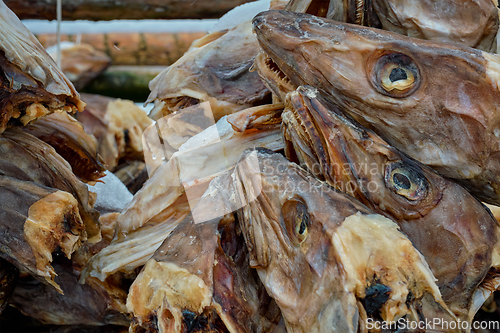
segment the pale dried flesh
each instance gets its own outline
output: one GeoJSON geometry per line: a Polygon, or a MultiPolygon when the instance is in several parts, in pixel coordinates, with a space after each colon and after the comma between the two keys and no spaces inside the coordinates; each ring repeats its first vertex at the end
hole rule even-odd
{"type": "MultiPolygon", "coordinates": [[[[137,332],[140,328],[155,332],[269,332],[276,326],[280,318],[279,309],[266,293],[256,274],[248,265],[248,255],[244,241],[232,214],[202,223],[195,223],[191,216],[187,217],[169,236],[148,262],[131,287],[126,307],[135,315],[132,331],[137,332]]],[[[209,199],[207,203],[199,202],[199,205],[214,205],[215,201],[209,199]]]]}
{"type": "Polygon", "coordinates": [[[87,104],[85,110],[77,115],[77,119],[82,123],[86,132],[97,137],[98,152],[102,158],[104,163],[109,170],[114,171],[119,164],[125,160],[135,160],[144,161],[142,133],[152,122],[143,110],[142,110],[131,101],[111,98],[102,96],[85,94],[83,97],[87,104]]]}

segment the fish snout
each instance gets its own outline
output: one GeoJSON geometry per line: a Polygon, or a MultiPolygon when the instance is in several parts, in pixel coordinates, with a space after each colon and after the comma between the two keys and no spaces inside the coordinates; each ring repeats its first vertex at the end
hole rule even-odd
{"type": "Polygon", "coordinates": [[[261,43],[265,40],[269,41],[271,40],[283,47],[288,43],[292,43],[296,44],[298,42],[297,37],[300,40],[308,37],[308,33],[303,29],[302,24],[308,22],[304,22],[304,18],[294,13],[281,10],[271,10],[269,11],[262,12],[255,16],[253,20],[253,29],[261,43]]]}

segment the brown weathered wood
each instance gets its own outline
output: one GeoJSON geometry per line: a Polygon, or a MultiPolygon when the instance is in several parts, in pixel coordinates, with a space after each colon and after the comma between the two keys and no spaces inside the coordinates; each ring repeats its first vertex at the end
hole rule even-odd
{"type": "MultiPolygon", "coordinates": [[[[100,34],[82,34],[80,37],[81,42],[92,45],[97,50],[106,53],[111,59],[113,65],[132,65],[137,66],[141,65],[152,66],[166,66],[170,65],[183,55],[187,50],[193,41],[205,35],[203,32],[194,32],[190,33],[122,33],[100,34]]],[[[44,47],[49,47],[56,44],[56,34],[44,34],[36,36],[44,47]]],[[[62,41],[68,41],[75,42],[77,37],[73,35],[61,35],[62,41]]]]}
{"type": "MultiPolygon", "coordinates": [[[[246,2],[252,2],[248,0],[62,0],[62,7],[63,11],[62,16],[64,20],[101,20],[124,19],[189,19],[218,18],[231,9],[246,2]]],[[[5,4],[14,11],[20,19],[46,19],[51,20],[56,19],[56,0],[4,0],[5,4]]]]}

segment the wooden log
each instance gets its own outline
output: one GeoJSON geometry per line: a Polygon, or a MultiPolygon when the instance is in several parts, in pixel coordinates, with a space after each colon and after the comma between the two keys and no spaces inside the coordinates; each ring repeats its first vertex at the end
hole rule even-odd
{"type": "MultiPolygon", "coordinates": [[[[187,50],[193,41],[204,36],[205,32],[194,32],[190,33],[123,33],[101,34],[83,34],[80,39],[82,43],[88,44],[92,46],[97,50],[106,53],[111,59],[113,65],[154,66],[166,66],[170,65],[183,55],[187,50]]],[[[37,36],[42,45],[46,48],[56,44],[56,34],[37,35],[37,36]]],[[[77,37],[73,35],[62,35],[62,41],[67,41],[76,42],[77,37]]]]}
{"type": "MultiPolygon", "coordinates": [[[[94,20],[133,19],[191,19],[218,18],[231,9],[246,2],[252,2],[248,0],[62,0],[62,16],[64,20],[94,20]]],[[[56,19],[56,0],[4,0],[4,3],[21,19],[45,19],[52,20],[56,19]]]]}

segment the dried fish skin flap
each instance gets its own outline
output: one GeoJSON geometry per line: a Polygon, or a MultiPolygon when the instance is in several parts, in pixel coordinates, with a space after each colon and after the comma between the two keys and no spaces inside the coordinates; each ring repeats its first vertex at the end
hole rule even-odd
{"type": "Polygon", "coordinates": [[[242,121],[247,125],[239,126],[243,132],[235,131],[229,121],[235,124],[239,124],[239,113],[234,114],[236,119],[222,118],[215,124],[189,139],[166,163],[155,165],[156,169],[142,188],[125,208],[117,219],[117,234],[111,244],[93,257],[84,271],[84,276],[89,275],[103,279],[110,274],[119,271],[129,272],[146,263],[167,236],[186,216],[203,194],[211,180],[234,166],[245,149],[259,146],[274,150],[284,149],[279,122],[274,120],[272,127],[267,121],[261,126],[261,117],[254,118],[243,111],[243,118],[252,117],[251,121],[242,121]],[[247,130],[242,129],[246,126],[247,130]]]}
{"type": "Polygon", "coordinates": [[[73,172],[82,182],[93,183],[104,175],[105,168],[102,160],[98,153],[97,146],[97,141],[94,136],[89,135],[85,132],[82,124],[66,113],[54,113],[39,119],[33,123],[21,128],[26,132],[51,145],[71,166],[73,172]]]}
{"type": "Polygon", "coordinates": [[[0,94],[2,98],[1,108],[2,112],[0,123],[0,133],[6,128],[10,118],[19,118],[20,122],[24,125],[39,117],[56,111],[72,113],[83,110],[85,104],[81,101],[79,96],[72,84],[57,67],[57,66],[37,40],[5,4],[0,1],[0,43],[1,47],[0,58],[0,66],[3,72],[0,78],[0,94]]]}
{"type": "Polygon", "coordinates": [[[59,325],[91,325],[98,326],[111,324],[115,325],[128,326],[130,322],[125,306],[126,292],[108,281],[103,283],[99,281],[90,280],[85,284],[78,283],[78,272],[72,268],[71,262],[60,260],[60,263],[54,264],[54,268],[57,274],[55,280],[65,292],[63,296],[48,285],[35,281],[31,277],[20,278],[15,291],[11,299],[10,304],[20,310],[23,314],[35,318],[44,324],[59,325]]]}
{"type": "Polygon", "coordinates": [[[0,256],[13,264],[19,269],[25,271],[49,284],[59,292],[63,292],[54,281],[55,273],[53,268],[50,264],[53,259],[51,254],[59,248],[69,259],[74,251],[86,240],[85,227],[79,214],[78,202],[70,193],[53,189],[27,181],[23,181],[0,175],[0,195],[2,199],[0,229],[0,256]]]}
{"type": "Polygon", "coordinates": [[[51,146],[31,135],[17,128],[12,128],[5,131],[0,137],[0,153],[3,157],[0,161],[0,174],[25,181],[30,181],[38,185],[67,192],[74,196],[78,203],[79,213],[84,224],[87,236],[89,242],[96,242],[100,240],[99,213],[92,208],[93,201],[89,193],[87,186],[74,175],[68,162],[61,157],[51,146]]]}

